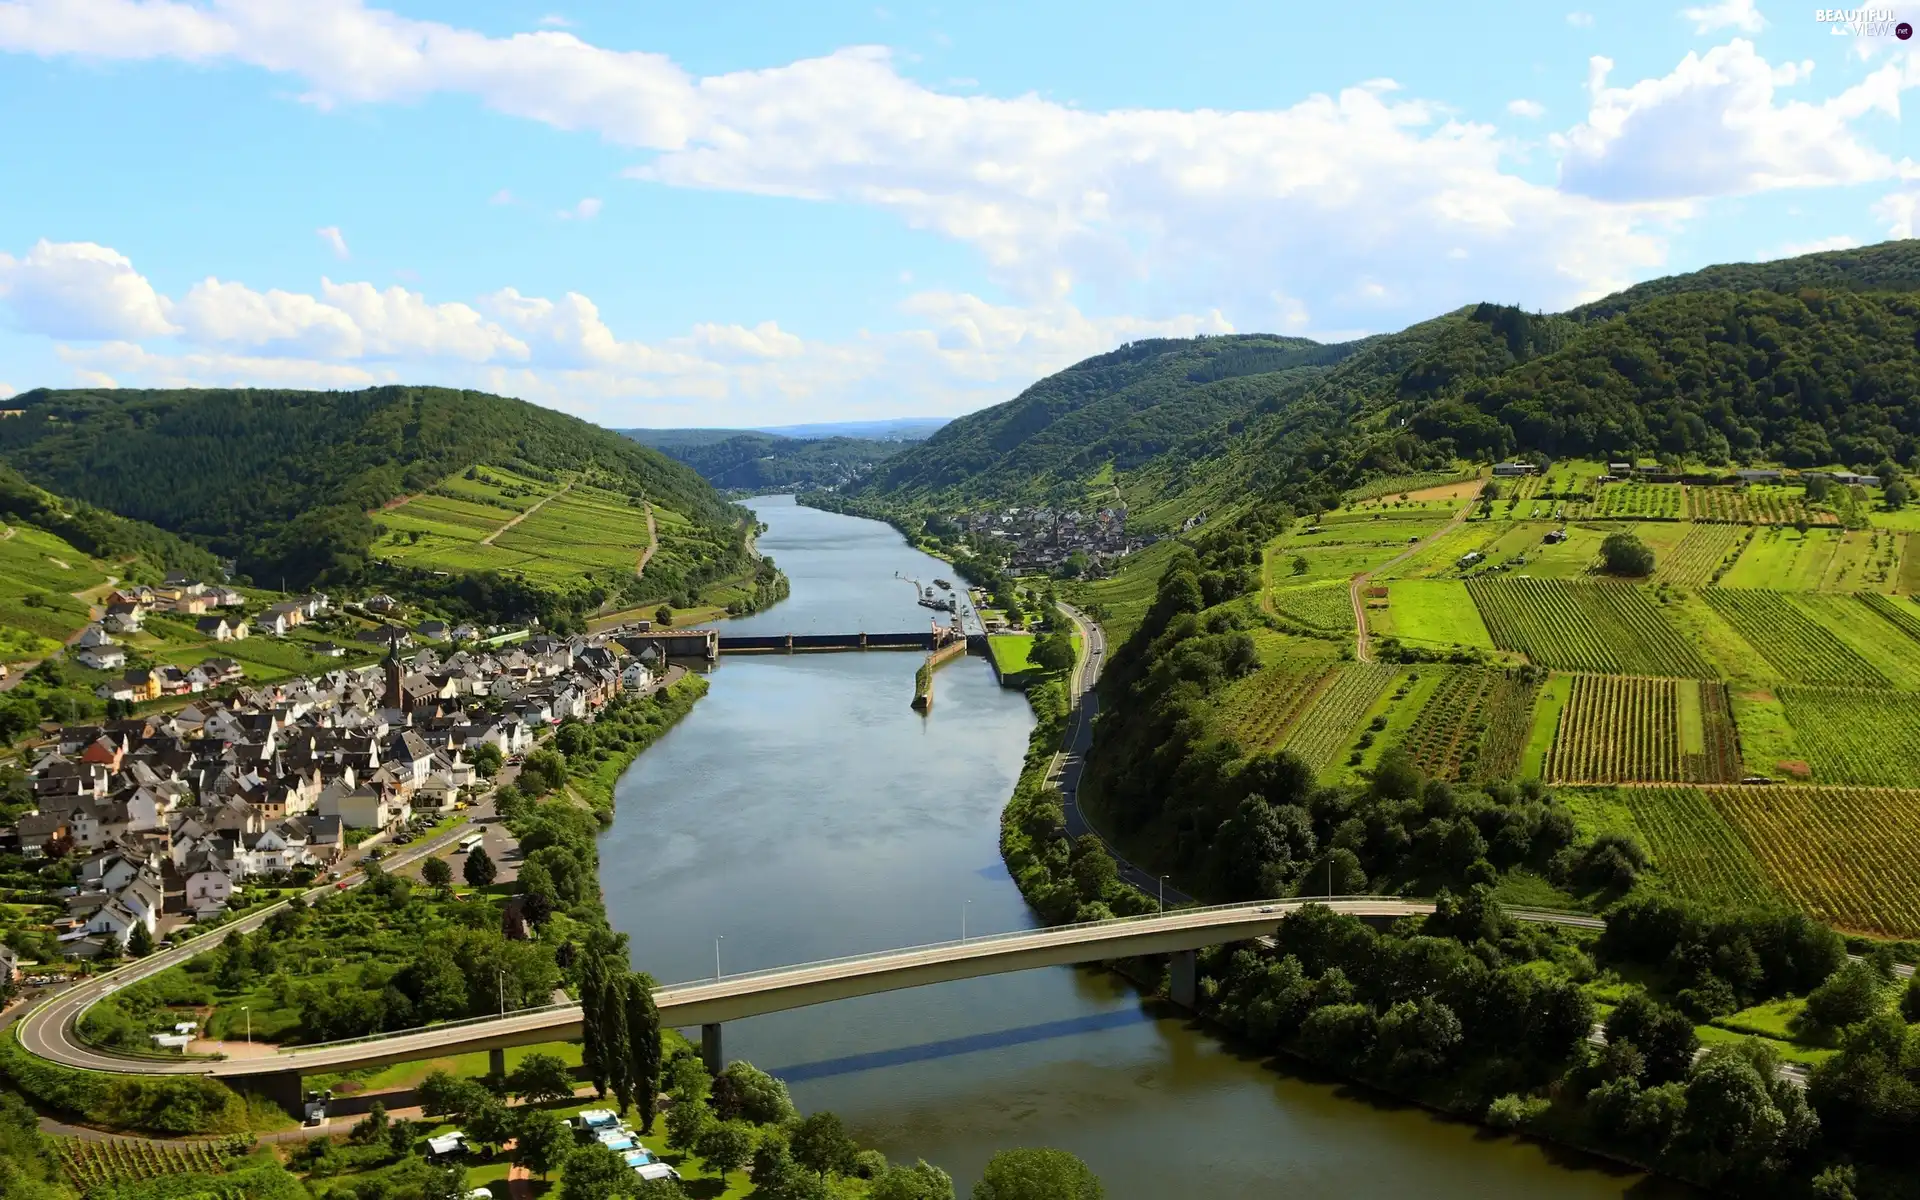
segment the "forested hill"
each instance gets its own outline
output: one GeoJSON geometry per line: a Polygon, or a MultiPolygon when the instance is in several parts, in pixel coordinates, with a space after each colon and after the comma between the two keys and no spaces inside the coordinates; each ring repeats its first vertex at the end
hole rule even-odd
{"type": "Polygon", "coordinates": [[[1737,264],[1656,280],[1561,315],[1532,314],[1496,304],[1476,304],[1395,333],[1335,346],[1256,336],[1146,341],[1101,355],[1038,382],[1013,400],[960,419],[871,475],[846,498],[854,508],[920,510],[1003,503],[1126,501],[1130,525],[1146,530],[1173,525],[1183,516],[1266,494],[1310,505],[1374,478],[1416,474],[1463,456],[1486,459],[1513,453],[1668,456],[1717,463],[1756,461],[1871,467],[1887,459],[1906,462],[1920,443],[1920,240],[1759,264],[1737,264]]]}
{"type": "MultiPolygon", "coordinates": [[[[157,527],[88,505],[59,497],[31,484],[15,470],[0,464],[0,524],[24,524],[47,531],[94,558],[112,561],[140,560],[151,571],[179,570],[207,578],[218,578],[219,562],[211,552],[157,527]]],[[[139,570],[127,570],[122,577],[138,578],[139,570]]]]}
{"type": "Polygon", "coordinates": [[[690,466],[715,487],[741,492],[762,492],[842,486],[877,464],[914,444],[903,440],[886,441],[852,437],[798,438],[760,432],[733,432],[715,441],[668,437],[676,431],[625,430],[627,436],[656,447],[669,456],[690,466]]]}
{"type": "Polygon", "coordinates": [[[734,527],[741,516],[689,467],[593,424],[517,400],[455,389],[393,386],[348,393],[280,390],[34,390],[7,401],[20,415],[0,421],[0,459],[42,487],[159,527],[239,562],[241,572],[294,586],[352,579],[364,573],[378,531],[370,512],[477,464],[491,463],[541,474],[593,469],[609,486],[656,501],[716,532],[734,527]]]}

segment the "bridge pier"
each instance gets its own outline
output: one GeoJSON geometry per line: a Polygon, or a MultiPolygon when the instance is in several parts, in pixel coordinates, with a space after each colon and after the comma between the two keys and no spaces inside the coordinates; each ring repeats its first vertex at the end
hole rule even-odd
{"type": "Polygon", "coordinates": [[[504,1048],[493,1048],[488,1051],[488,1073],[491,1078],[504,1079],[506,1075],[505,1056],[504,1048]]]}
{"type": "Polygon", "coordinates": [[[718,1022],[701,1025],[701,1056],[706,1067],[713,1076],[718,1077],[726,1066],[722,1037],[722,1025],[718,1022]]]}
{"type": "Polygon", "coordinates": [[[1198,981],[1197,952],[1192,949],[1173,952],[1169,957],[1169,999],[1175,1004],[1190,1011],[1198,1011],[1198,981]]]}
{"type": "Polygon", "coordinates": [[[301,1073],[297,1069],[266,1074],[243,1075],[224,1080],[237,1091],[269,1100],[296,1120],[305,1120],[304,1102],[301,1073]]]}

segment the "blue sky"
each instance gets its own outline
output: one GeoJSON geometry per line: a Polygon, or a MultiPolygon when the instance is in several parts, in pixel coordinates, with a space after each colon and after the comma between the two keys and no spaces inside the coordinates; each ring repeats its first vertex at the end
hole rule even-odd
{"type": "MultiPolygon", "coordinates": [[[[0,392],[45,386],[453,384],[516,395],[613,425],[740,425],[963,412],[1008,398],[1039,376],[1134,337],[1265,331],[1331,339],[1386,331],[1483,298],[1555,310],[1642,279],[1705,265],[1912,236],[1920,192],[1901,120],[1904,91],[1920,81],[1910,42],[1764,1],[1589,5],[972,4],[356,3],[332,0],[0,0],[0,105],[8,186],[0,189],[0,392]]],[[[1920,4],[1884,10],[1920,23],[1920,4]]]]}

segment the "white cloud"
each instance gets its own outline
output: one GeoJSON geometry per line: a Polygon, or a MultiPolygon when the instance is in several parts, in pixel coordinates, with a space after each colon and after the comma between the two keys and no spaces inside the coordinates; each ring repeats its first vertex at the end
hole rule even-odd
{"type": "Polygon", "coordinates": [[[86,348],[56,346],[56,355],[73,369],[77,380],[88,386],[119,387],[123,380],[146,386],[167,387],[246,386],[277,386],[328,389],[351,389],[403,381],[394,370],[373,370],[362,366],[291,358],[261,357],[215,353],[156,354],[139,345],[122,341],[86,348]]]}
{"type": "Polygon", "coordinates": [[[337,226],[326,226],[316,229],[315,233],[330,249],[336,258],[343,260],[350,258],[350,252],[343,235],[337,226]]]}
{"type": "Polygon", "coordinates": [[[1545,114],[1545,107],[1537,101],[1521,98],[1509,102],[1506,107],[1507,112],[1513,115],[1528,119],[1537,119],[1545,114]]]}
{"type": "Polygon", "coordinates": [[[125,256],[110,248],[89,242],[55,243],[41,239],[20,260],[0,251],[0,298],[11,308],[16,328],[52,337],[84,340],[160,336],[173,332],[162,298],[125,256]]]}
{"type": "Polygon", "coordinates": [[[1913,238],[1920,224],[1920,192],[1910,191],[1893,192],[1875,203],[1870,211],[1875,218],[1885,222],[1889,236],[1902,239],[1913,238]]]}
{"type": "Polygon", "coordinates": [[[1786,243],[1772,250],[1760,252],[1756,257],[1758,261],[1795,257],[1808,254],[1854,248],[1861,244],[1858,239],[1848,235],[1835,235],[1810,241],[1786,243]]]}
{"type": "Polygon", "coordinates": [[[514,204],[517,200],[508,188],[501,188],[489,198],[489,203],[497,206],[514,204]]]}
{"type": "Polygon", "coordinates": [[[1684,19],[1694,22],[1694,34],[1708,34],[1724,28],[1733,28],[1748,34],[1757,34],[1767,26],[1767,20],[1755,9],[1754,0],[1720,0],[1714,4],[1682,9],[1679,15],[1684,19]]]}
{"type": "Polygon", "coordinates": [[[1571,11],[1566,14],[1565,19],[1568,24],[1580,28],[1588,28],[1594,25],[1594,18],[1592,14],[1584,11],[1571,11]]]}
{"type": "Polygon", "coordinates": [[[548,13],[539,18],[537,24],[543,27],[556,28],[571,28],[574,22],[559,13],[548,13]]]}
{"type": "Polygon", "coordinates": [[[598,216],[603,206],[603,202],[600,198],[588,197],[582,199],[570,208],[561,210],[555,214],[562,220],[574,219],[590,220],[598,216]]]}
{"type": "Polygon", "coordinates": [[[1776,90],[1803,82],[1814,68],[1810,62],[1770,65],[1742,38],[1703,54],[1689,53],[1669,75],[1622,87],[1606,86],[1611,60],[1595,57],[1590,72],[1591,105],[1586,121],[1554,140],[1561,153],[1561,184],[1567,190],[1610,201],[1680,201],[1782,188],[1851,184],[1894,176],[1909,168],[1861,141],[1850,123],[1871,111],[1898,117],[1902,73],[1897,66],[1884,67],[1825,102],[1776,101],[1776,90]]]}

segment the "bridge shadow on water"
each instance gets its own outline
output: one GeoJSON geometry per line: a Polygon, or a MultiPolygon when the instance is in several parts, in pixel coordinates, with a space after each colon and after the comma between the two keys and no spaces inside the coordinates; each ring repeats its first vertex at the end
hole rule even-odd
{"type": "Polygon", "coordinates": [[[942,1040],[772,1069],[770,1073],[791,1084],[911,1063],[922,1062],[1153,1022],[1156,1014],[1136,1007],[942,1040]]]}

